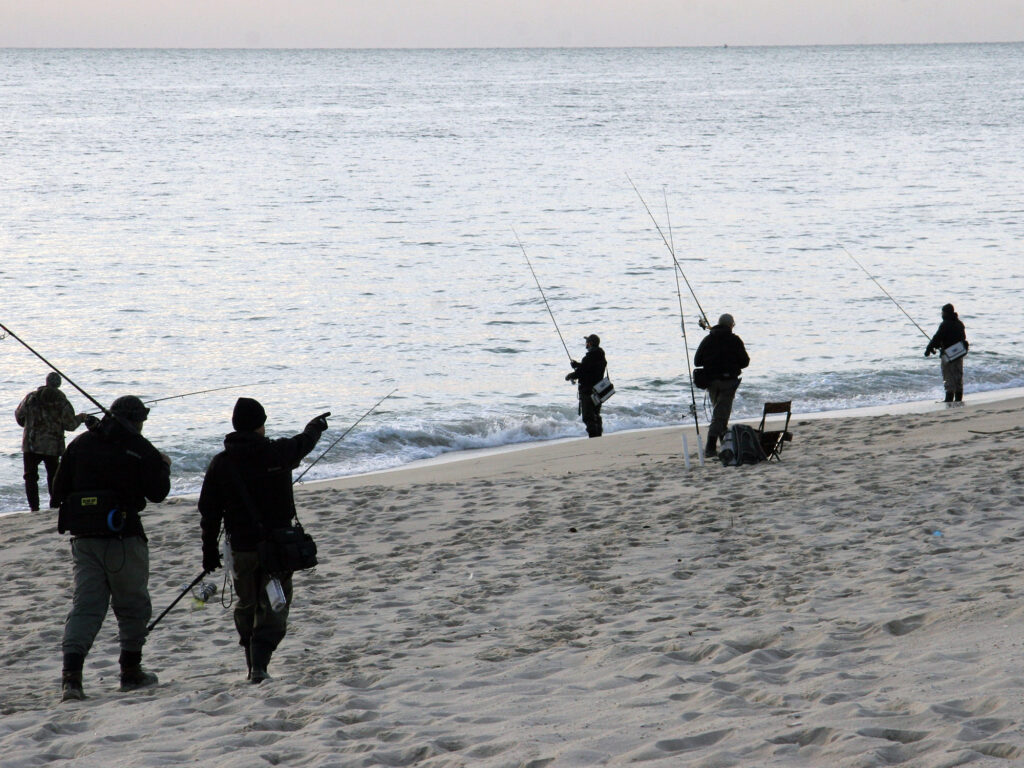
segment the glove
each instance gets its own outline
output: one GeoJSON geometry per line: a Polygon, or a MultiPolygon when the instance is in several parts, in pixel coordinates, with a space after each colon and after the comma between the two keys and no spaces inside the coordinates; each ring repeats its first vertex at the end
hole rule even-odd
{"type": "Polygon", "coordinates": [[[574,378],[577,378],[577,374],[575,372],[571,372],[567,374],[566,373],[565,380],[570,382],[576,379],[574,378]]]}
{"type": "Polygon", "coordinates": [[[326,412],[311,420],[306,426],[307,431],[311,429],[322,433],[328,429],[327,417],[331,416],[331,412],[326,412]]]}
{"type": "Polygon", "coordinates": [[[580,362],[574,360],[570,360],[571,367],[575,370],[577,370],[580,368],[581,364],[580,362]]]}
{"type": "Polygon", "coordinates": [[[934,354],[934,349],[930,346],[926,348],[924,355],[926,357],[928,357],[934,354]]]}
{"type": "Polygon", "coordinates": [[[88,430],[93,430],[101,422],[96,416],[89,414],[84,414],[79,414],[80,421],[85,425],[88,430]]]}
{"type": "Polygon", "coordinates": [[[213,547],[203,546],[203,568],[205,572],[210,573],[220,568],[222,564],[220,554],[215,544],[213,547]]]}

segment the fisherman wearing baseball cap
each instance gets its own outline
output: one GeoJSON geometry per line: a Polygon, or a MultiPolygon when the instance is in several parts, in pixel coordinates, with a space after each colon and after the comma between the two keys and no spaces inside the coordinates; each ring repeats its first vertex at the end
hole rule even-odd
{"type": "Polygon", "coordinates": [[[584,337],[587,352],[580,363],[572,359],[570,362],[574,370],[565,376],[566,381],[578,381],[578,395],[579,401],[578,412],[582,417],[588,436],[592,438],[601,436],[603,432],[603,422],[600,414],[601,404],[595,403],[591,395],[594,386],[604,377],[607,364],[604,350],[600,346],[600,339],[595,333],[584,337]]]}
{"type": "Polygon", "coordinates": [[[59,505],[58,532],[70,532],[74,583],[73,605],[65,624],[62,646],[63,654],[62,701],[85,699],[83,680],[84,661],[111,605],[117,620],[120,646],[120,690],[125,691],[155,685],[158,677],[140,666],[152,608],[148,587],[149,549],[140,514],[148,502],[164,501],[170,489],[170,459],[141,435],[149,410],[134,394],[115,399],[102,419],[68,445],[54,480],[53,499],[59,505]]]}

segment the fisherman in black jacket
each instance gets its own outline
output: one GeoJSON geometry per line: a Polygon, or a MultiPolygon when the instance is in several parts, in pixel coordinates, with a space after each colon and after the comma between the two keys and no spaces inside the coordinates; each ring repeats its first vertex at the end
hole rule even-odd
{"type": "Polygon", "coordinates": [[[128,395],[115,399],[104,418],[70,443],[61,460],[53,484],[53,500],[61,507],[57,529],[70,531],[74,571],[74,593],[72,609],[66,621],[62,643],[63,657],[62,700],[84,700],[82,677],[84,661],[100,629],[108,609],[112,605],[118,624],[120,645],[121,691],[157,684],[157,676],[141,668],[142,652],[152,608],[148,587],[149,569],[149,550],[140,515],[148,501],[158,503],[168,496],[170,459],[140,435],[149,411],[138,397],[128,395]]]}
{"type": "Polygon", "coordinates": [[[707,389],[713,408],[705,452],[706,457],[715,457],[717,441],[726,432],[734,398],[740,382],[741,371],[749,365],[750,360],[742,340],[733,331],[735,324],[733,317],[727,313],[720,316],[718,323],[700,343],[694,359],[695,366],[703,366],[712,380],[707,389]]]}
{"type": "Polygon", "coordinates": [[[279,577],[287,603],[279,613],[272,609],[266,589],[271,576],[260,567],[258,548],[265,532],[290,526],[296,512],[292,489],[292,471],[314,447],[327,427],[326,414],[308,422],[303,432],[292,437],[270,440],[265,435],[266,412],[257,400],[239,397],[233,410],[232,423],[235,430],[224,438],[225,450],[213,458],[205,476],[198,504],[201,515],[203,569],[211,573],[221,566],[218,538],[223,521],[231,554],[233,582],[237,600],[234,610],[234,621],[249,670],[248,680],[257,684],[269,679],[267,668],[272,655],[286,634],[288,610],[292,600],[292,580],[290,572],[279,577]]]}
{"type": "MultiPolygon", "coordinates": [[[[959,342],[964,342],[965,348],[969,347],[966,337],[965,326],[958,316],[952,304],[946,304],[941,308],[942,320],[939,327],[927,346],[925,352],[926,358],[937,351],[944,352],[949,347],[959,342]]],[[[940,358],[945,392],[945,402],[961,402],[963,398],[963,356],[951,361],[943,354],[940,358]]]]}
{"type": "Polygon", "coordinates": [[[595,333],[585,337],[586,353],[581,362],[570,360],[574,370],[565,376],[566,381],[578,381],[579,412],[585,425],[589,438],[601,437],[603,431],[603,424],[600,413],[601,403],[595,404],[591,396],[594,386],[604,378],[607,365],[604,351],[600,346],[600,339],[595,333]]]}

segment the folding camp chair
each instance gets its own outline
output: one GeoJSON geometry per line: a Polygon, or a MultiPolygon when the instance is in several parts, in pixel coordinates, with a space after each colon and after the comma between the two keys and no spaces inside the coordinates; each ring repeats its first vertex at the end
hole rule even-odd
{"type": "Polygon", "coordinates": [[[762,448],[769,461],[773,458],[779,460],[785,443],[792,441],[792,434],[788,431],[791,415],[791,400],[782,402],[768,402],[764,404],[761,422],[757,430],[759,435],[762,448]],[[766,419],[769,414],[785,414],[785,424],[781,430],[765,430],[766,419]]]}

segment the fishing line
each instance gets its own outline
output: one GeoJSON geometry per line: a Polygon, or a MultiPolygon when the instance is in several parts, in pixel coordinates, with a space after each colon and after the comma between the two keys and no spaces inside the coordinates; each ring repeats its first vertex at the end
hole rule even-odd
{"type": "Polygon", "coordinates": [[[662,238],[671,255],[676,268],[682,276],[701,314],[699,322],[700,327],[704,329],[709,329],[711,325],[697,297],[676,256],[674,249],[665,235],[639,190],[633,182],[628,173],[626,173],[627,178],[640,199],[644,207],[662,238]]]}
{"type": "Polygon", "coordinates": [[[574,360],[569,352],[542,287],[529,259],[522,243],[515,229],[511,228],[514,234],[537,285],[562,344],[570,361],[574,360]]]}
{"type": "Polygon", "coordinates": [[[923,329],[889,293],[847,249],[840,242],[839,246],[861,270],[863,270],[868,276],[882,291],[900,310],[910,321],[929,341],[932,337],[923,329]]]}
{"type": "Polygon", "coordinates": [[[187,397],[195,395],[237,388],[268,384],[273,382],[257,382],[245,384],[234,385],[191,392],[142,401],[145,405],[149,405],[167,400],[187,397]]]}
{"type": "Polygon", "coordinates": [[[300,475],[293,480],[293,486],[333,448],[363,420],[373,412],[383,402],[392,396],[397,391],[397,387],[379,400],[343,433],[312,462],[306,467],[300,475]]]}

